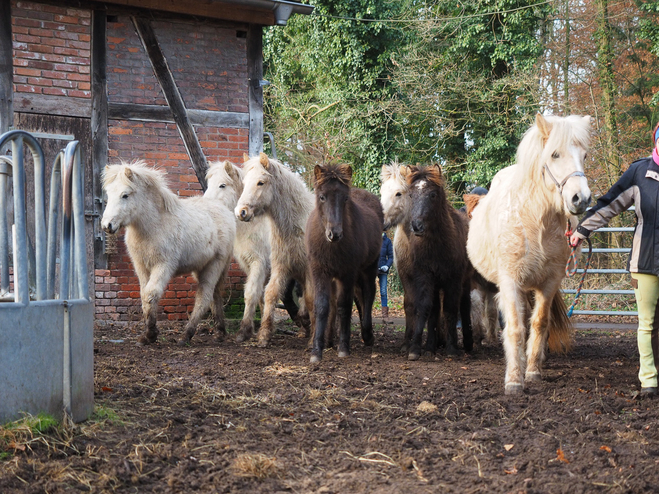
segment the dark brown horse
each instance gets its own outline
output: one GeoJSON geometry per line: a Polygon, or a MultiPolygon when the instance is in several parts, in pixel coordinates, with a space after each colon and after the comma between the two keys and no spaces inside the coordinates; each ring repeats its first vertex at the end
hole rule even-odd
{"type": "MultiPolygon", "coordinates": [[[[411,172],[407,179],[410,187],[411,209],[411,228],[410,247],[412,256],[414,279],[412,284],[414,312],[414,330],[408,356],[408,360],[417,360],[421,354],[421,342],[424,327],[428,321],[430,326],[437,323],[427,320],[433,317],[441,297],[442,307],[447,334],[446,348],[447,354],[455,354],[457,350],[457,321],[459,312],[462,320],[463,342],[466,351],[472,351],[473,341],[470,314],[471,304],[470,295],[472,268],[467,256],[466,247],[468,228],[468,218],[449,205],[443,185],[443,178],[440,166],[427,167],[411,167],[411,172]]],[[[432,350],[430,342],[434,336],[430,334],[427,348],[432,350]]]]}
{"type": "Polygon", "coordinates": [[[350,325],[353,297],[357,299],[361,322],[362,340],[366,346],[372,346],[374,342],[371,313],[375,294],[375,282],[382,240],[383,220],[382,208],[379,199],[368,191],[351,187],[352,170],[349,165],[329,166],[317,165],[314,170],[314,181],[316,199],[315,208],[310,215],[306,227],[305,240],[314,291],[314,305],[315,329],[311,362],[316,363],[322,359],[325,331],[327,327],[333,297],[339,321],[338,357],[347,357],[350,351],[350,325]]]}

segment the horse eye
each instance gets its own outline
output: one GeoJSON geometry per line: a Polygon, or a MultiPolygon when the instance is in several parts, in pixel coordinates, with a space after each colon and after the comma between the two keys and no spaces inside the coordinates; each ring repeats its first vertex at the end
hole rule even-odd
{"type": "Polygon", "coordinates": [[[434,199],[437,197],[437,193],[436,192],[432,192],[431,194],[431,198],[434,199]]]}
{"type": "Polygon", "coordinates": [[[400,197],[402,194],[401,192],[397,192],[395,195],[396,197],[400,197]]]}
{"type": "Polygon", "coordinates": [[[560,158],[560,154],[559,153],[555,151],[552,155],[552,159],[558,159],[560,158]]]}
{"type": "Polygon", "coordinates": [[[319,199],[321,202],[325,202],[326,198],[324,195],[319,195],[319,199]]]}
{"type": "Polygon", "coordinates": [[[257,186],[263,186],[264,184],[264,182],[263,181],[259,181],[257,184],[257,186]]]}
{"type": "Polygon", "coordinates": [[[120,197],[123,199],[127,199],[129,196],[129,194],[125,193],[120,197]]]}
{"type": "Polygon", "coordinates": [[[226,184],[222,184],[218,187],[221,189],[225,188],[226,186],[226,184]]]}

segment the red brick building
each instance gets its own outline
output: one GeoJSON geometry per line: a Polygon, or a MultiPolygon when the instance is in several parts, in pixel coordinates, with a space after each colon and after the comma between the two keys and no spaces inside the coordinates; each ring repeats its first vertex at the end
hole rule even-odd
{"type": "MultiPolygon", "coordinates": [[[[88,255],[98,321],[126,323],[140,318],[139,284],[121,238],[106,238],[99,225],[104,206],[100,176],[104,166],[118,159],[144,159],[166,170],[171,188],[183,197],[202,193],[207,162],[224,158],[241,163],[243,153],[255,154],[262,150],[263,138],[262,89],[262,27],[285,24],[291,14],[311,14],[312,6],[281,0],[192,0],[34,1],[0,0],[0,134],[12,127],[37,133],[50,164],[56,152],[72,139],[81,140],[86,168],[86,215],[88,222],[88,255]]],[[[163,319],[183,320],[191,310],[196,286],[192,277],[178,277],[171,282],[161,302],[163,319]]],[[[242,288],[242,274],[235,264],[230,271],[231,295],[235,297],[242,288]]]]}

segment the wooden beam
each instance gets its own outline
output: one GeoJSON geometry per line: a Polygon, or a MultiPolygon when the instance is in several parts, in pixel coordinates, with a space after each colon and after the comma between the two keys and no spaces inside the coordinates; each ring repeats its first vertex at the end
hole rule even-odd
{"type": "Polygon", "coordinates": [[[11,0],[0,0],[0,134],[6,132],[9,128],[13,126],[13,64],[12,41],[11,10],[11,0]]]}
{"type": "Polygon", "coordinates": [[[102,2],[109,5],[118,5],[181,14],[211,18],[216,19],[265,25],[275,25],[275,20],[274,11],[269,9],[258,9],[210,0],[111,0],[102,2]]]}
{"type": "Polygon", "coordinates": [[[150,22],[144,18],[132,17],[133,23],[150,60],[156,78],[159,82],[187,151],[201,187],[205,191],[207,187],[205,176],[208,169],[207,161],[193,127],[190,121],[182,98],[158,41],[150,22]]]}
{"type": "Polygon", "coordinates": [[[88,98],[77,98],[27,93],[14,93],[14,111],[18,113],[30,113],[77,117],[91,118],[92,106],[92,100],[88,98]]]}
{"type": "Polygon", "coordinates": [[[103,207],[101,202],[102,198],[102,172],[108,161],[108,105],[107,82],[107,18],[106,11],[102,9],[92,10],[91,43],[91,91],[92,95],[91,108],[92,170],[94,257],[95,268],[106,269],[108,260],[105,251],[105,236],[102,231],[100,223],[103,207]]]}
{"type": "MultiPolygon", "coordinates": [[[[149,105],[126,103],[109,103],[108,118],[116,120],[141,121],[175,123],[171,110],[168,106],[156,105],[149,105]]],[[[188,109],[187,112],[191,123],[197,126],[227,128],[249,128],[249,113],[197,110],[188,109]]]]}
{"type": "Polygon", "coordinates": [[[255,24],[250,24],[247,34],[247,45],[246,49],[247,53],[248,75],[249,79],[248,83],[248,94],[249,116],[250,120],[249,127],[249,156],[254,156],[263,150],[263,92],[260,82],[263,78],[262,34],[262,26],[255,24]]]}

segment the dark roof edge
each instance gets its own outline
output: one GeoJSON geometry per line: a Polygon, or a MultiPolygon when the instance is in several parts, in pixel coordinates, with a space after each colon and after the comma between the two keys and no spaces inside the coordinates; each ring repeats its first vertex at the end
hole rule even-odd
{"type": "Polygon", "coordinates": [[[275,20],[275,24],[285,26],[291,15],[295,14],[310,15],[314,9],[314,5],[305,4],[298,2],[286,0],[222,0],[226,3],[238,4],[255,8],[271,10],[274,12],[275,20]]]}

